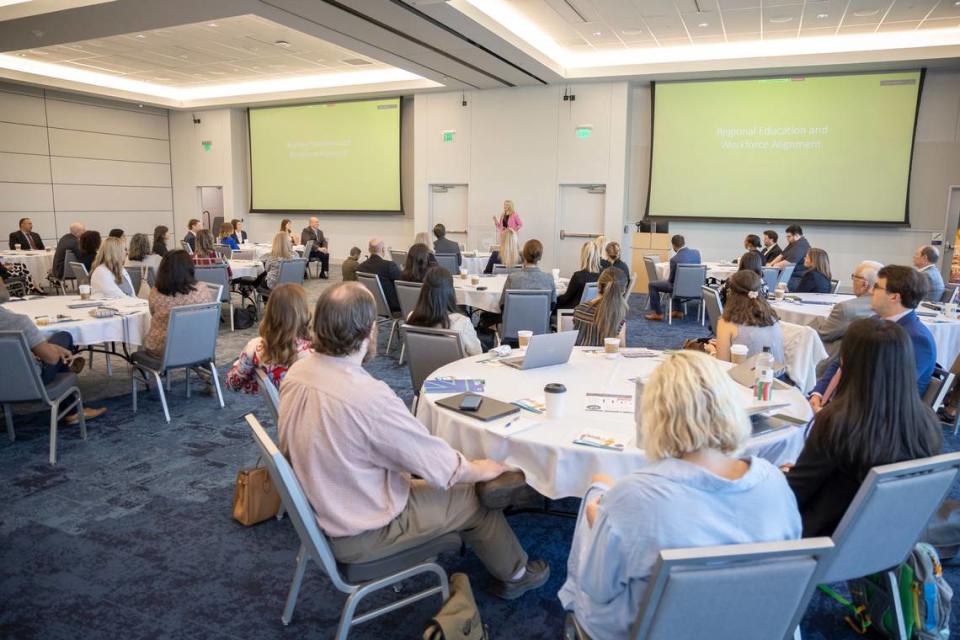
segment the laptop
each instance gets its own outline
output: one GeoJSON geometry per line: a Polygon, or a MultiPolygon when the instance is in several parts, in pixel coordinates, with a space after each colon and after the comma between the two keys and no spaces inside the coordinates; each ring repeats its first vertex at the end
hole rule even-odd
{"type": "Polygon", "coordinates": [[[566,363],[570,357],[578,335],[579,331],[567,331],[555,333],[549,333],[532,336],[530,340],[524,355],[503,358],[499,361],[508,366],[523,370],[533,369],[566,363]]]}

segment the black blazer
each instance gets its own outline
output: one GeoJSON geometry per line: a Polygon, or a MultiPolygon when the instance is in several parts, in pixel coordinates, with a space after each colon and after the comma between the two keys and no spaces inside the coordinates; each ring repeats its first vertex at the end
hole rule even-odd
{"type": "Polygon", "coordinates": [[[774,244],[767,250],[762,251],[764,259],[764,264],[768,264],[780,257],[783,252],[778,244],[774,244]]]}
{"type": "Polygon", "coordinates": [[[591,272],[584,270],[580,270],[573,273],[564,294],[558,296],[556,308],[561,309],[571,309],[576,307],[579,303],[587,283],[596,283],[599,277],[598,273],[591,272]]]}
{"type": "Polygon", "coordinates": [[[434,241],[434,253],[445,254],[455,254],[458,268],[462,263],[462,258],[459,246],[459,244],[446,238],[441,238],[434,241]]]}
{"type": "Polygon", "coordinates": [[[795,290],[798,293],[830,293],[832,288],[832,284],[826,276],[818,271],[811,269],[804,274],[795,290]]]}
{"type": "Polygon", "coordinates": [[[66,265],[66,252],[71,250],[78,259],[80,254],[78,238],[72,234],[68,233],[60,238],[56,247],[51,272],[53,276],[59,279],[63,278],[66,265]]]}
{"type": "Polygon", "coordinates": [[[387,303],[391,311],[400,312],[400,306],[394,282],[401,278],[401,270],[393,261],[385,259],[378,255],[371,255],[368,259],[357,266],[357,272],[369,273],[378,275],[382,286],[387,303]]]}
{"type": "MultiPolygon", "coordinates": [[[[26,234],[18,229],[18,230],[9,234],[9,246],[10,250],[14,250],[16,244],[20,244],[22,250],[26,250],[30,249],[30,244],[28,241],[26,234]]],[[[35,249],[41,250],[45,248],[41,238],[36,232],[30,232],[30,237],[33,243],[35,249]]]]}
{"type": "Polygon", "coordinates": [[[612,263],[608,260],[602,259],[600,263],[601,270],[605,269],[612,266],[621,270],[626,274],[628,282],[631,275],[629,267],[621,260],[623,259],[618,259],[612,263]]]}
{"type": "Polygon", "coordinates": [[[301,244],[305,245],[308,241],[313,240],[315,241],[314,249],[315,251],[319,248],[328,246],[328,242],[322,230],[318,229],[314,232],[312,228],[308,226],[301,231],[301,244]]]}
{"type": "Polygon", "coordinates": [[[196,250],[196,238],[195,234],[188,232],[182,240],[187,243],[191,248],[192,252],[196,250]]]}
{"type": "Polygon", "coordinates": [[[248,236],[246,231],[241,230],[239,234],[236,231],[230,235],[235,239],[238,244],[243,244],[246,240],[248,236]]]}

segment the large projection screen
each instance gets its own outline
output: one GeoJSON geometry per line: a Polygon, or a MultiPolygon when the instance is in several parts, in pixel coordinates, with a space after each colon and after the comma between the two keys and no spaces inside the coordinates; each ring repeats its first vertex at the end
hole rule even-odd
{"type": "Polygon", "coordinates": [[[720,220],[805,221],[863,224],[908,224],[908,189],[915,128],[923,71],[900,72],[658,83],[653,88],[653,133],[648,215],[654,218],[720,220]]]}
{"type": "Polygon", "coordinates": [[[250,109],[249,118],[252,210],[256,212],[307,212],[400,213],[400,98],[250,109]]]}

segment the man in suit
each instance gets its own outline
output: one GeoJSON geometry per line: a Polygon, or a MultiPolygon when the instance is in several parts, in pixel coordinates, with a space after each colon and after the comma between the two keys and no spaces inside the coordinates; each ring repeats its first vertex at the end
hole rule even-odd
{"type": "Polygon", "coordinates": [[[233,229],[233,233],[231,235],[237,243],[239,245],[246,243],[248,237],[247,232],[243,230],[243,222],[238,219],[232,219],[230,223],[233,229]]]}
{"type": "Polygon", "coordinates": [[[198,231],[202,229],[202,223],[197,219],[190,219],[188,222],[188,231],[183,240],[185,242],[190,246],[192,252],[195,252],[196,248],[196,235],[198,231]]]}
{"type": "Polygon", "coordinates": [[[42,250],[45,248],[40,235],[32,231],[33,226],[31,218],[23,218],[19,220],[19,229],[9,235],[9,246],[11,250],[15,250],[19,244],[21,250],[42,250]]]}
{"type": "Polygon", "coordinates": [[[927,294],[925,300],[938,303],[941,302],[945,289],[943,278],[936,266],[939,259],[939,251],[934,247],[929,245],[925,245],[918,248],[913,257],[913,266],[927,279],[927,294]]]}
{"type": "Polygon", "coordinates": [[[398,265],[391,260],[384,259],[385,247],[383,240],[378,238],[371,238],[368,247],[369,258],[357,266],[357,273],[369,273],[378,275],[389,309],[394,312],[400,312],[400,306],[394,282],[401,278],[401,271],[398,265]]]}
{"type": "Polygon", "coordinates": [[[762,251],[764,259],[764,263],[768,265],[781,256],[782,251],[778,244],[778,233],[774,230],[765,230],[762,235],[762,239],[763,247],[762,251]]]}
{"type": "Polygon", "coordinates": [[[432,231],[437,239],[434,242],[434,254],[455,254],[458,269],[462,263],[462,259],[459,244],[446,238],[446,231],[445,226],[441,223],[437,223],[432,231]]]}
{"type": "Polygon", "coordinates": [[[323,231],[319,229],[319,220],[315,217],[311,217],[308,226],[302,230],[300,243],[304,245],[309,241],[313,239],[314,243],[311,254],[308,258],[311,261],[319,261],[321,265],[320,279],[328,279],[329,261],[328,241],[325,237],[323,231]]]}
{"type": "Polygon", "coordinates": [[[808,241],[803,235],[802,227],[798,224],[792,224],[786,228],[787,246],[775,260],[768,262],[769,266],[781,268],[789,264],[795,265],[788,284],[788,291],[795,291],[807,269],[804,265],[804,260],[810,249],[810,245],[808,241]]]}
{"type": "MultiPolygon", "coordinates": [[[[670,239],[675,254],[670,260],[669,279],[650,282],[648,290],[649,296],[649,301],[652,311],[644,316],[648,320],[659,321],[663,319],[660,297],[660,293],[672,293],[678,265],[685,264],[701,264],[701,257],[699,251],[685,246],[685,238],[680,235],[675,235],[670,239]]],[[[674,318],[683,318],[682,312],[674,311],[674,318]]]]}
{"type": "Polygon", "coordinates": [[[80,253],[79,246],[79,238],[85,231],[85,227],[83,223],[78,222],[70,223],[69,232],[60,238],[55,251],[51,273],[56,278],[61,280],[64,276],[66,261],[66,255],[67,251],[72,251],[75,257],[79,258],[80,253]]]}
{"type": "MultiPolygon", "coordinates": [[[[849,324],[858,319],[876,315],[871,306],[873,288],[876,283],[879,270],[884,267],[881,263],[873,261],[863,261],[857,265],[852,276],[852,284],[853,292],[857,297],[834,305],[829,316],[823,319],[815,327],[831,359],[839,352],[841,340],[849,324]]],[[[823,363],[824,370],[828,363],[827,359],[823,363]]]]}
{"type": "MultiPolygon", "coordinates": [[[[917,389],[921,396],[925,393],[936,363],[936,344],[930,331],[920,320],[914,311],[926,292],[926,281],[914,268],[897,265],[890,265],[880,269],[872,292],[871,307],[881,318],[900,324],[911,338],[916,362],[917,389]]],[[[835,390],[842,372],[839,359],[835,358],[818,380],[809,400],[811,406],[816,412],[829,400],[835,390]]]]}

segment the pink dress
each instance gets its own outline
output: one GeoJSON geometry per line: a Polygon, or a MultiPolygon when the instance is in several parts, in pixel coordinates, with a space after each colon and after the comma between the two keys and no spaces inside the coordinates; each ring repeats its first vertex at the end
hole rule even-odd
{"type": "MultiPolygon", "coordinates": [[[[522,226],[522,221],[517,213],[513,213],[508,220],[507,227],[516,232],[519,232],[522,226]]],[[[496,226],[498,233],[503,231],[504,226],[502,221],[503,219],[502,213],[496,220],[496,226]]]]}

